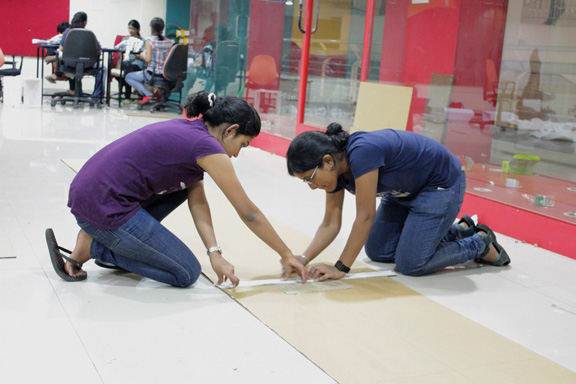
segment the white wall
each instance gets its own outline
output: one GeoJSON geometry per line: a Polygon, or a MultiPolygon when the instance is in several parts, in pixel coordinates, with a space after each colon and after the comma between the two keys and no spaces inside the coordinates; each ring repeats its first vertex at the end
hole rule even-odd
{"type": "Polygon", "coordinates": [[[70,0],[70,20],[76,12],[83,11],[87,13],[88,17],[87,29],[91,30],[95,33],[103,47],[112,47],[117,35],[128,35],[127,24],[132,19],[136,19],[141,24],[141,33],[143,37],[149,37],[150,33],[149,24],[151,19],[155,17],[162,17],[165,21],[166,13],[166,0],[70,0]]]}

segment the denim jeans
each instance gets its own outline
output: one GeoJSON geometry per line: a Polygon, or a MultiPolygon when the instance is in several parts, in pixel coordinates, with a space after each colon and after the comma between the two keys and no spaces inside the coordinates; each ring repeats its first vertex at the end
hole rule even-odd
{"type": "Polygon", "coordinates": [[[144,97],[152,96],[152,94],[145,84],[150,82],[152,78],[153,74],[145,70],[141,70],[143,71],[139,71],[128,73],[125,78],[126,83],[136,90],[144,97]]]}
{"type": "Polygon", "coordinates": [[[108,231],[99,229],[77,220],[80,227],[93,238],[90,252],[92,258],[113,264],[126,270],[157,281],[179,287],[187,287],[195,283],[201,272],[201,266],[194,254],[185,244],[159,222],[185,201],[187,197],[187,190],[171,193],[171,194],[155,196],[147,201],[141,203],[142,207],[137,213],[118,229],[108,231]]]}
{"type": "Polygon", "coordinates": [[[414,199],[404,199],[387,196],[383,197],[377,211],[375,220],[365,246],[366,253],[371,260],[379,262],[395,262],[399,271],[407,275],[417,276],[432,273],[450,266],[474,259],[480,255],[484,249],[484,244],[479,236],[475,235],[458,240],[458,228],[453,224],[461,208],[465,193],[466,178],[463,171],[458,181],[449,188],[441,189],[435,188],[421,191],[414,199]]]}

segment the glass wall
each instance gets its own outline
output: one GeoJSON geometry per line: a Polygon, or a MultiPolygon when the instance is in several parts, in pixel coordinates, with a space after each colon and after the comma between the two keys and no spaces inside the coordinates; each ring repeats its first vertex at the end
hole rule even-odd
{"type": "MultiPolygon", "coordinates": [[[[195,59],[196,80],[192,90],[209,89],[218,94],[240,95],[257,107],[262,116],[264,132],[290,139],[296,134],[297,114],[303,112],[304,125],[312,129],[322,128],[336,120],[348,129],[361,122],[355,115],[358,101],[361,71],[368,82],[409,88],[412,94],[407,100],[407,129],[437,140],[459,157],[467,169],[468,193],[565,221],[576,222],[576,0],[483,0],[426,0],[412,1],[318,0],[312,3],[308,71],[301,76],[302,52],[306,50],[304,37],[306,1],[295,1],[233,0],[191,1],[191,31],[194,51],[202,51],[213,35],[215,56],[211,74],[195,59]],[[366,14],[373,15],[372,30],[365,36],[366,14]],[[365,37],[370,52],[362,63],[365,37]],[[306,92],[301,98],[299,90],[305,82],[306,92]]],[[[384,119],[378,123],[384,129],[388,123],[384,119]]]]}
{"type": "Polygon", "coordinates": [[[415,2],[377,1],[368,75],[369,82],[406,86],[413,89],[407,128],[434,139],[448,147],[467,167],[469,193],[568,222],[576,222],[576,62],[576,1],[515,1],[432,0],[415,2]],[[374,43],[381,33],[382,38],[374,43]]]}

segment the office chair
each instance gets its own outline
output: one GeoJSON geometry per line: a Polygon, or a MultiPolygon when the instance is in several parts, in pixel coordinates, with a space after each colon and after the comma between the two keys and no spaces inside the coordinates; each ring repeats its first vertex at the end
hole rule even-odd
{"type": "Polygon", "coordinates": [[[16,56],[12,56],[12,61],[6,61],[0,70],[0,97],[3,101],[3,94],[2,77],[7,76],[20,76],[23,62],[23,56],[20,56],[20,63],[17,69],[16,56]],[[11,68],[7,67],[11,64],[11,68]]]}
{"type": "MultiPolygon", "coordinates": [[[[152,81],[151,86],[156,87],[160,92],[160,100],[150,106],[150,112],[153,113],[158,110],[164,109],[170,107],[176,108],[180,114],[182,111],[181,101],[182,97],[181,92],[183,84],[187,76],[188,58],[188,45],[178,44],[172,47],[164,63],[163,68],[162,76],[154,76],[152,81]],[[179,102],[168,101],[171,93],[179,92],[179,102]]],[[[139,110],[143,109],[144,105],[138,105],[139,110]]]]}
{"type": "MultiPolygon", "coordinates": [[[[51,106],[55,106],[58,101],[64,104],[68,101],[73,102],[74,109],[78,108],[80,102],[89,102],[91,107],[97,103],[82,93],[82,85],[81,80],[86,75],[96,75],[100,69],[99,64],[99,49],[96,37],[92,31],[80,28],[71,30],[62,44],[63,48],[63,52],[61,60],[61,69],[66,75],[73,76],[75,83],[75,94],[72,96],[62,96],[51,101],[51,106]]],[[[102,107],[98,102],[98,108],[102,107]]]]}
{"type": "Polygon", "coordinates": [[[219,94],[223,90],[225,96],[228,85],[236,80],[240,65],[240,61],[239,46],[238,42],[231,40],[227,40],[219,43],[215,52],[215,66],[214,75],[215,93],[219,94]]]}
{"type": "Polygon", "coordinates": [[[252,59],[246,76],[247,80],[245,86],[246,92],[245,99],[248,103],[250,99],[257,110],[261,109],[262,112],[267,113],[271,107],[276,107],[276,113],[279,113],[281,98],[281,94],[279,90],[279,82],[280,78],[278,73],[275,59],[271,56],[267,55],[257,55],[252,59]],[[253,95],[250,97],[250,91],[253,91],[253,95]]]}

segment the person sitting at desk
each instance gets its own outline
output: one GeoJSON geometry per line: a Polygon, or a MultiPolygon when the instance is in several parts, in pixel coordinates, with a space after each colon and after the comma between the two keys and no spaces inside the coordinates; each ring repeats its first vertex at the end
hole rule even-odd
{"type": "MultiPolygon", "coordinates": [[[[67,79],[64,74],[61,70],[60,71],[58,58],[59,54],[59,50],[56,48],[47,48],[46,50],[45,63],[53,63],[53,74],[45,76],[45,79],[51,83],[56,83],[57,80],[68,80],[70,84],[70,88],[68,91],[69,94],[73,95],[75,85],[73,79],[67,79]]],[[[64,31],[71,27],[70,23],[64,21],[57,25],[57,30],[58,34],[49,39],[46,43],[53,45],[60,45],[64,31]]]]}
{"type": "MultiPolygon", "coordinates": [[[[87,14],[84,12],[77,12],[73,17],[71,24],[71,28],[68,28],[63,34],[60,45],[59,49],[63,54],[64,50],[63,45],[70,30],[80,28],[85,28],[87,24],[87,14]]],[[[93,101],[100,102],[104,96],[104,89],[103,78],[105,71],[105,67],[103,64],[100,69],[97,73],[95,77],[94,92],[93,90],[92,97],[93,101]]],[[[101,46],[98,42],[98,49],[101,50],[101,46]]],[[[82,93],[81,88],[79,91],[80,95],[82,93]]],[[[96,67],[99,64],[95,64],[96,67]]]]}
{"type": "Polygon", "coordinates": [[[140,34],[140,25],[138,21],[133,19],[129,21],[128,26],[129,36],[125,36],[115,48],[124,50],[124,55],[121,68],[122,69],[123,77],[118,78],[120,93],[122,92],[122,88],[125,87],[125,99],[130,99],[132,90],[131,86],[127,85],[125,79],[126,75],[133,72],[142,71],[145,64],[143,60],[139,57],[144,47],[144,40],[140,34]]]}
{"type": "Polygon", "coordinates": [[[148,38],[145,43],[146,50],[138,56],[147,63],[146,70],[131,73],[126,76],[126,82],[140,93],[143,97],[139,104],[147,104],[152,99],[153,93],[147,88],[145,84],[151,84],[154,76],[162,76],[163,65],[173,44],[171,40],[162,35],[165,25],[164,20],[156,16],[150,23],[152,37],[148,38]]]}

